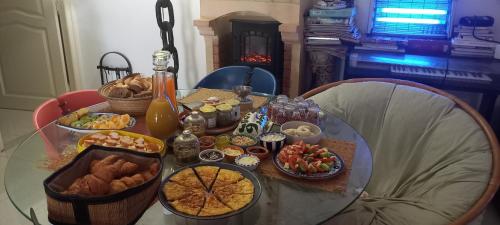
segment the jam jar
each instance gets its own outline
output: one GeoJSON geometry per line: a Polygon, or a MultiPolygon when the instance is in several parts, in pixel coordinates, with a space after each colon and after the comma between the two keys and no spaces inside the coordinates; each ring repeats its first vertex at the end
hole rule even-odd
{"type": "Polygon", "coordinates": [[[175,138],[173,145],[174,149],[174,154],[176,159],[176,163],[181,166],[182,166],[198,162],[199,160],[198,156],[200,151],[200,144],[198,138],[189,130],[184,130],[182,134],[175,138]]]}
{"type": "Polygon", "coordinates": [[[206,128],[211,129],[211,128],[215,128],[217,125],[217,114],[216,109],[214,106],[208,105],[204,105],[204,106],[200,108],[200,112],[201,112],[206,121],[206,128]]]}
{"type": "Polygon", "coordinates": [[[185,130],[189,130],[195,135],[198,137],[204,136],[206,127],[206,121],[204,117],[197,111],[193,111],[184,121],[184,128],[185,130]]]}
{"type": "Polygon", "coordinates": [[[231,111],[232,117],[232,121],[234,121],[235,122],[240,120],[241,118],[241,112],[240,105],[240,101],[236,99],[230,99],[226,101],[226,103],[232,106],[232,113],[231,111]]]}
{"type": "Polygon", "coordinates": [[[233,124],[232,115],[232,106],[228,104],[224,103],[222,104],[221,104],[216,107],[217,111],[217,126],[220,127],[225,127],[230,125],[233,124]]]}

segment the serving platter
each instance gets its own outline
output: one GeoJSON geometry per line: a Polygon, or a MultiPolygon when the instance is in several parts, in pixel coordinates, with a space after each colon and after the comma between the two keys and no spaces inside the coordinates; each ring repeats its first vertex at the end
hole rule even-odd
{"type": "Polygon", "coordinates": [[[164,208],[173,213],[179,216],[186,218],[200,220],[213,220],[222,219],[238,215],[244,212],[253,206],[258,201],[260,197],[262,192],[262,188],[260,183],[257,177],[253,173],[246,169],[235,165],[225,163],[217,162],[212,162],[208,163],[200,163],[187,166],[178,169],[163,180],[160,186],[158,193],[158,197],[160,201],[164,208]],[[198,167],[199,166],[216,166],[222,169],[226,169],[240,172],[243,176],[248,179],[253,183],[254,187],[254,194],[252,199],[247,205],[240,209],[226,214],[215,216],[196,216],[187,214],[180,212],[175,209],[169,204],[165,195],[163,191],[163,188],[170,178],[179,172],[185,169],[198,167]]]}
{"type": "Polygon", "coordinates": [[[337,154],[330,149],[327,148],[329,152],[333,154],[337,159],[331,169],[327,172],[317,173],[309,175],[304,173],[296,172],[293,171],[285,168],[283,163],[280,162],[278,158],[278,154],[274,154],[273,157],[273,163],[278,170],[284,174],[295,178],[309,180],[324,180],[332,178],[340,174],[344,169],[344,162],[342,158],[337,154]]]}
{"type": "MultiPolygon", "coordinates": [[[[81,128],[77,128],[60,124],[57,120],[55,125],[61,128],[66,129],[73,132],[82,133],[94,133],[99,131],[110,130],[114,130],[112,129],[95,129],[81,128]]],[[[135,126],[136,122],[136,120],[134,117],[130,117],[130,120],[128,124],[124,129],[130,128],[135,126]]],[[[92,112],[87,113],[90,115],[107,115],[111,116],[115,115],[119,115],[121,114],[111,113],[104,113],[92,112]]]]}

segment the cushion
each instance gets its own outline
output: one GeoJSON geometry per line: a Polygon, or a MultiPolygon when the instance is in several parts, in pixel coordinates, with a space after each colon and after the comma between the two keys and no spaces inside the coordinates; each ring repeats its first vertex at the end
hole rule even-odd
{"type": "Polygon", "coordinates": [[[345,83],[316,95],[311,98],[321,106],[323,110],[341,118],[350,124],[364,137],[371,149],[373,157],[373,173],[366,190],[368,197],[360,199],[330,221],[329,224],[348,224],[352,225],[385,224],[410,225],[434,225],[449,224],[467,211],[483,193],[490,179],[492,156],[488,140],[479,125],[464,111],[456,106],[449,98],[418,88],[390,83],[378,82],[362,82],[360,83],[345,83]]]}

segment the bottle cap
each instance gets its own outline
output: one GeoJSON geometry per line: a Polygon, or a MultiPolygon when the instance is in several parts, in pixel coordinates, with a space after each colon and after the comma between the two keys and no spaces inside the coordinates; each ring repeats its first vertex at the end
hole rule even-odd
{"type": "Polygon", "coordinates": [[[163,50],[158,50],[154,52],[153,57],[153,65],[156,67],[162,67],[166,68],[171,56],[170,52],[163,50]]]}

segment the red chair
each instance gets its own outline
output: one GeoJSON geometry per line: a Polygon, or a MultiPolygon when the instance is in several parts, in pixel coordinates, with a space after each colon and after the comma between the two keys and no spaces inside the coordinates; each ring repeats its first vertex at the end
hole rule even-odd
{"type": "Polygon", "coordinates": [[[35,110],[32,117],[32,121],[34,126],[36,130],[38,130],[55,120],[59,117],[63,115],[63,112],[59,105],[59,103],[57,99],[53,98],[46,101],[35,110]]]}

